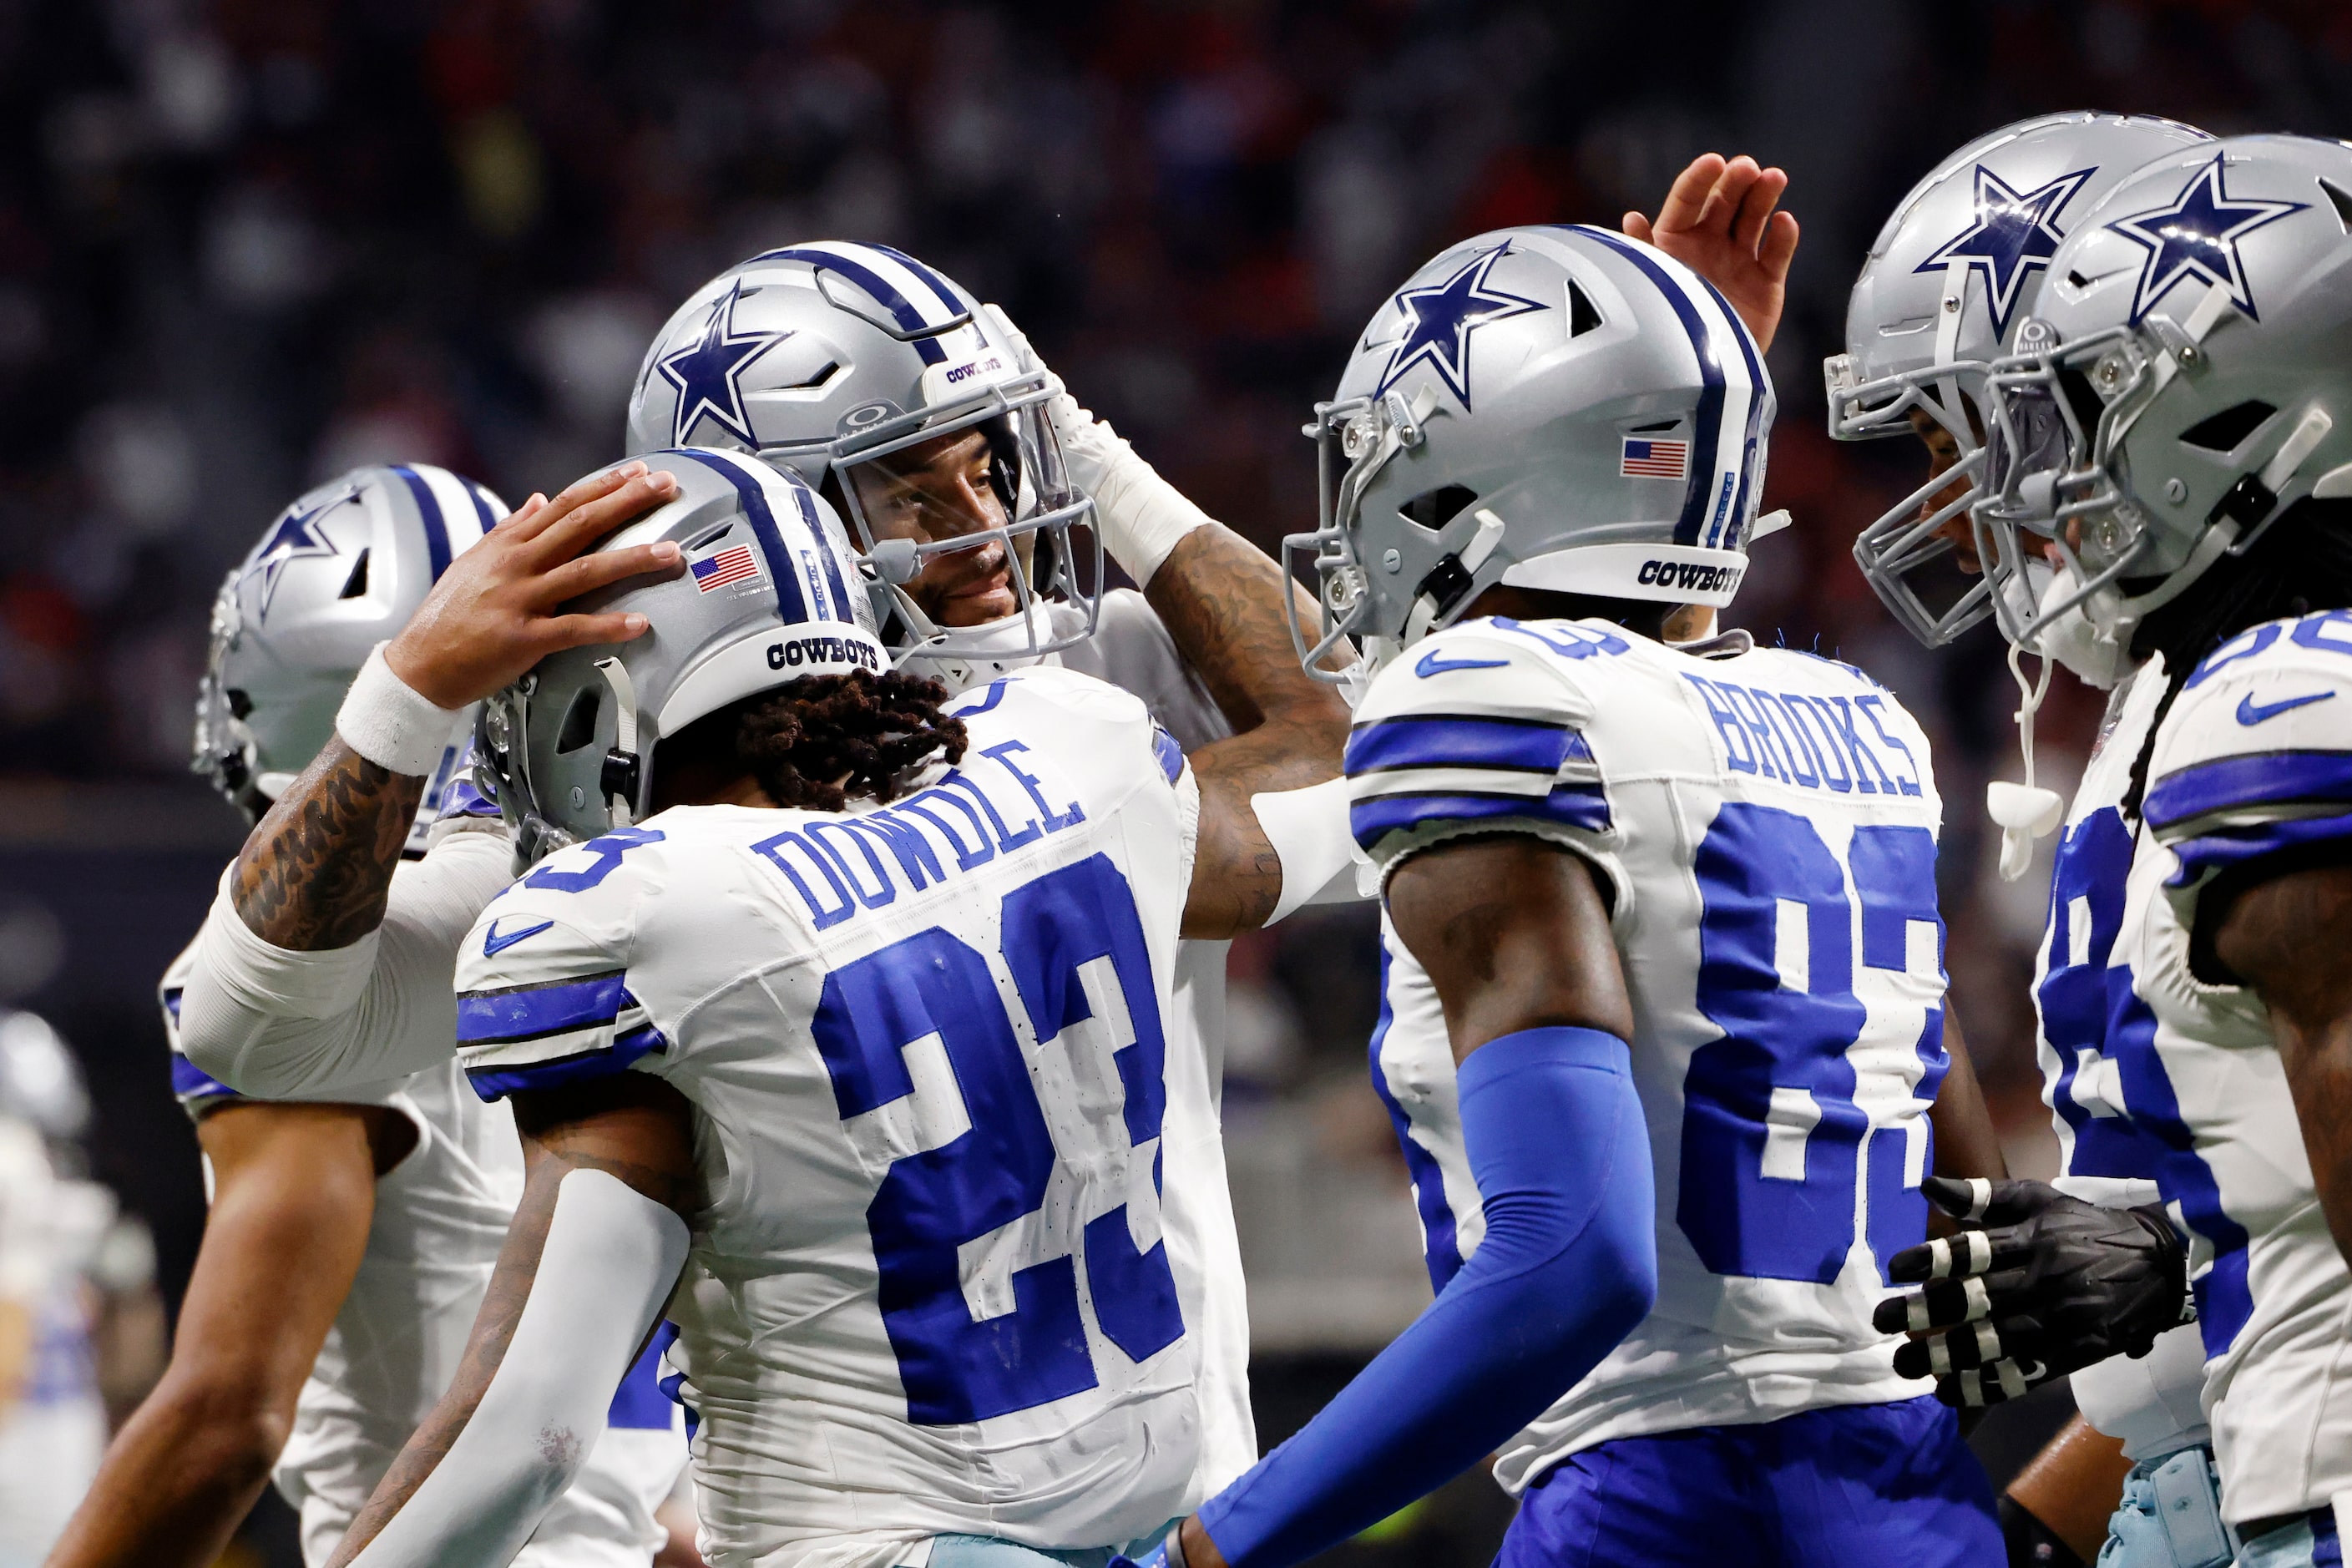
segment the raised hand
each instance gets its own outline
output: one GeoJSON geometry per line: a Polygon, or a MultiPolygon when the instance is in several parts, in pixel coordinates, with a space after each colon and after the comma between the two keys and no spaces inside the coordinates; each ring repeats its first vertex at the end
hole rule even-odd
{"type": "Polygon", "coordinates": [[[643,574],[677,572],[683,556],[672,540],[593,555],[595,545],[623,525],[677,496],[676,479],[640,462],[625,464],[580,480],[551,500],[536,495],[452,563],[384,655],[394,673],[413,689],[442,708],[457,709],[491,695],[551,653],[578,646],[633,640],[648,624],[640,614],[558,614],[559,607],[590,591],[643,574]]]}
{"type": "Polygon", "coordinates": [[[1983,1406],[2019,1397],[2049,1378],[2072,1373],[2118,1353],[2145,1356],[2161,1333],[2192,1318],[2184,1246],[2161,1208],[2107,1208],[2072,1198],[2043,1184],[1930,1177],[1922,1182],[1923,1195],[1969,1227],[1895,1254],[1887,1266],[1892,1280],[1925,1289],[1880,1302],[1873,1321],[1878,1331],[1914,1336],[1895,1351],[1895,1371],[1907,1377],[1934,1377],[1937,1399],[1949,1405],[1983,1406]]]}
{"type": "Polygon", "coordinates": [[[1786,279],[1800,236],[1796,218],[1775,208],[1789,182],[1786,173],[1778,167],[1763,168],[1745,153],[1729,160],[1711,152],[1696,158],[1675,179],[1654,222],[1638,212],[1627,212],[1621,226],[1628,236],[1651,243],[1702,275],[1722,293],[1744,321],[1760,350],[1769,349],[1784,306],[1786,279]]]}

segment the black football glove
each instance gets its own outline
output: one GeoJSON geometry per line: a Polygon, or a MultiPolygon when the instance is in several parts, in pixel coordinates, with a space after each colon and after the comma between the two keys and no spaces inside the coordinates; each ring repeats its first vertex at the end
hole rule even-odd
{"type": "Polygon", "coordinates": [[[2042,1183],[1927,1178],[1921,1184],[1924,1196],[1970,1227],[1898,1253],[1888,1262],[1889,1276],[1897,1284],[1925,1284],[1922,1291],[1881,1301],[1873,1319],[1878,1331],[1914,1335],[1895,1352],[1895,1369],[1905,1377],[1934,1377],[1937,1399],[1949,1405],[1976,1408],[2020,1397],[2039,1384],[2121,1353],[2143,1357],[2160,1333],[2194,1318],[2184,1245],[2161,1207],[2108,1208],[2072,1198],[2042,1183]]]}

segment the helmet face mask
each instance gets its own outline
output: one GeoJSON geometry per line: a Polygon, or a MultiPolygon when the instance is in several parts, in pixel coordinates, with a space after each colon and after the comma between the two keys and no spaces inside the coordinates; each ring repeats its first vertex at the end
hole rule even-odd
{"type": "Polygon", "coordinates": [[[1460,243],[1423,266],[1371,320],[1331,400],[1318,405],[1307,432],[1318,445],[1318,528],[1284,540],[1286,564],[1305,556],[1316,574],[1318,621],[1311,635],[1292,608],[1294,641],[1310,674],[1338,681],[1322,661],[1352,637],[1375,668],[1461,616],[1494,584],[1608,600],[1722,606],[1738,589],[1760,496],[1773,395],[1759,355],[1736,313],[1709,285],[1662,253],[1615,233],[1576,225],[1503,230],[1460,243]]]}
{"type": "Polygon", "coordinates": [[[2216,560],[2244,552],[2302,496],[2330,493],[2335,475],[2352,469],[2352,422],[2330,412],[2352,406],[2352,314],[2344,310],[2341,273],[2352,261],[2342,226],[2315,182],[2352,183],[2352,150],[2338,142],[2288,136],[2239,137],[2148,164],[2110,193],[2053,262],[2066,270],[1988,378],[1993,426],[1987,490],[1975,513],[1990,574],[2021,580],[2036,558],[2053,558],[2065,588],[2041,596],[1996,585],[2004,636],[2034,650],[2060,616],[2084,615],[2108,642],[2126,643],[2147,615],[2188,590],[2216,560]],[[2178,266],[2150,284],[2172,220],[2200,190],[2236,223],[2217,243],[2227,268],[2178,266]]]}
{"type": "Polygon", "coordinates": [[[1824,362],[1831,436],[1853,441],[1937,431],[1956,447],[1952,458],[1860,532],[1853,552],[1865,578],[1899,623],[1927,647],[1940,646],[1997,613],[2019,585],[1967,581],[1966,547],[1972,543],[1980,562],[1993,558],[1969,516],[1985,491],[1992,422],[1990,371],[2052,273],[2053,254],[2106,191],[2152,157],[2211,140],[2190,127],[2151,117],[2076,111],[2039,117],[1990,132],[1949,156],[1906,195],[1876,238],[1849,301],[1845,352],[1824,362]]]}
{"type": "Polygon", "coordinates": [[[992,668],[1036,660],[1083,641],[1094,632],[1103,576],[1102,547],[1074,531],[1091,528],[1094,503],[1069,479],[1044,409],[1063,387],[968,291],[921,262],[887,247],[820,240],[762,253],[706,285],[673,317],[649,350],[630,409],[630,448],[641,457],[696,441],[748,452],[818,487],[839,507],[851,538],[871,557],[876,615],[898,661],[954,685],[992,668]],[[990,485],[1004,515],[992,524],[891,545],[908,533],[874,511],[866,494],[891,460],[943,437],[977,428],[990,439],[990,485]],[[938,596],[917,584],[927,569],[952,577],[956,554],[999,546],[1012,600],[1010,612],[978,626],[943,625],[938,596]],[[1041,613],[1056,601],[1077,615],[1041,613]]]}
{"type": "MultiPolygon", "coordinates": [[[[309,491],[282,511],[244,562],[225,578],[214,604],[206,662],[198,692],[191,766],[255,822],[330,742],[344,693],[374,646],[399,632],[455,555],[472,546],[507,512],[503,502],[482,487],[446,471],[421,464],[359,468],[309,491]]],[[[457,724],[425,795],[407,847],[419,854],[457,772],[473,718],[469,712],[457,724]]]]}

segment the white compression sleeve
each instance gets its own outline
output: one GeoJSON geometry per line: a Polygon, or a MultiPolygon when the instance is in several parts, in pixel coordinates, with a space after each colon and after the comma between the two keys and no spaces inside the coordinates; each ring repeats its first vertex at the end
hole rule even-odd
{"type": "Polygon", "coordinates": [[[1304,789],[1253,795],[1250,804],[1283,866],[1283,886],[1277,904],[1265,923],[1271,925],[1305,905],[1351,901],[1371,897],[1378,885],[1369,860],[1360,853],[1350,832],[1347,780],[1340,776],[1304,789]]]}
{"type": "Polygon", "coordinates": [[[562,1177],[542,1257],[508,1349],[479,1405],[451,1448],[384,1529],[354,1561],[352,1568],[505,1568],[583,1465],[602,1432],[612,1396],[677,1280],[688,1253],[688,1231],[678,1216],[602,1170],[574,1169],[562,1177]]]}

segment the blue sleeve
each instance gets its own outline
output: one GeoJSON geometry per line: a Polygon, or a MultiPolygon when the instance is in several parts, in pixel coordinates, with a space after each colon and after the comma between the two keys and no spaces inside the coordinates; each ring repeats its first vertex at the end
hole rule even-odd
{"type": "Polygon", "coordinates": [[[1599,1030],[1549,1026],[1502,1037],[1471,1052],[1456,1075],[1465,1151],[1480,1192],[1487,1227],[1481,1243],[1430,1308],[1298,1433],[1201,1509],[1200,1521],[1233,1568],[1285,1568],[1349,1537],[1475,1464],[1585,1375],[1648,1313],[1655,1293],[1654,1194],[1646,1130],[1623,1041],[1599,1030]]]}

